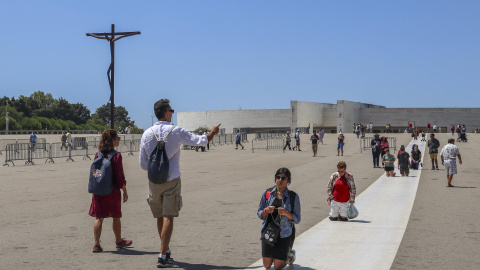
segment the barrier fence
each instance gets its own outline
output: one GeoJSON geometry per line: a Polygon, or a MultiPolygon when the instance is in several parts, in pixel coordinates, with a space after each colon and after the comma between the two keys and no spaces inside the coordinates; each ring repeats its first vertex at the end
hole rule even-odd
{"type": "MultiPolygon", "coordinates": [[[[373,137],[365,137],[360,139],[360,152],[364,151],[371,150],[371,141],[375,138],[373,137]]],[[[389,148],[394,150],[394,152],[395,154],[397,150],[396,143],[396,138],[394,137],[387,137],[389,148]]]]}
{"type": "MultiPolygon", "coordinates": [[[[91,160],[90,155],[94,155],[98,150],[98,142],[94,141],[78,140],[70,146],[65,143],[16,143],[6,144],[4,148],[5,156],[5,162],[2,166],[10,166],[9,162],[14,166],[16,161],[25,160],[25,165],[35,165],[33,159],[45,159],[45,163],[54,163],[54,159],[61,158],[66,158],[66,161],[74,161],[73,157],[82,157],[84,161],[87,159],[91,160]]],[[[128,155],[132,155],[140,150],[140,139],[133,140],[128,140],[121,142],[119,146],[114,149],[117,151],[123,153],[128,153],[128,155]]],[[[14,142],[17,140],[8,140],[14,142]]]]}
{"type": "MultiPolygon", "coordinates": [[[[216,146],[220,145],[220,146],[224,145],[235,144],[236,140],[236,136],[235,132],[230,134],[216,134],[210,142],[210,145],[216,146]]],[[[247,133],[241,133],[241,142],[244,143],[248,143],[247,133]]],[[[183,149],[190,149],[190,146],[187,146],[185,144],[183,149]]]]}
{"type": "Polygon", "coordinates": [[[252,140],[252,152],[253,154],[255,150],[268,150],[266,151],[273,150],[282,150],[284,153],[285,151],[284,147],[285,143],[285,138],[278,137],[276,138],[270,138],[261,140],[257,140],[257,139],[252,140]]]}

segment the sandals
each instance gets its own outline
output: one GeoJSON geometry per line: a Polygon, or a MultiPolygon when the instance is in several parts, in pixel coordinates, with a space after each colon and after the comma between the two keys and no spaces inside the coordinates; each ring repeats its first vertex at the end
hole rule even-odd
{"type": "Polygon", "coordinates": [[[448,185],[446,186],[448,187],[454,187],[454,185],[450,185],[452,184],[448,185]]]}

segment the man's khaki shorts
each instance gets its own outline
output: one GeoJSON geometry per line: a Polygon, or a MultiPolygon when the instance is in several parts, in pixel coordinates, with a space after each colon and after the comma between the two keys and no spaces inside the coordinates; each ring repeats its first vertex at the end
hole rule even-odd
{"type": "Polygon", "coordinates": [[[315,151],[317,151],[318,147],[318,144],[312,144],[312,149],[315,151]]]}
{"type": "Polygon", "coordinates": [[[161,184],[155,184],[149,181],[149,196],[147,200],[148,204],[149,204],[154,218],[158,218],[164,216],[169,216],[178,217],[179,213],[182,206],[181,187],[181,181],[180,177],[161,184]]]}
{"type": "Polygon", "coordinates": [[[431,159],[437,159],[437,157],[438,153],[431,153],[430,156],[431,159]]]}

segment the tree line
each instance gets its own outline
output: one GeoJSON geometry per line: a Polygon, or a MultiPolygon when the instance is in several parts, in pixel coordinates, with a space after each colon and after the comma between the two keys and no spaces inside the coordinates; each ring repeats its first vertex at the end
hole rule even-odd
{"type": "MultiPolygon", "coordinates": [[[[101,131],[110,128],[110,103],[105,104],[95,110],[95,113],[91,114],[90,110],[82,103],[72,103],[61,97],[57,100],[49,93],[45,93],[42,91],[37,91],[29,96],[25,96],[21,95],[17,98],[14,97],[10,98],[6,97],[0,98],[0,130],[6,130],[6,106],[8,101],[9,125],[9,130],[96,130],[101,131]]],[[[138,133],[143,132],[135,125],[135,121],[131,120],[125,107],[116,105],[114,114],[115,120],[115,130],[122,126],[122,129],[130,125],[132,133],[138,133]]]]}

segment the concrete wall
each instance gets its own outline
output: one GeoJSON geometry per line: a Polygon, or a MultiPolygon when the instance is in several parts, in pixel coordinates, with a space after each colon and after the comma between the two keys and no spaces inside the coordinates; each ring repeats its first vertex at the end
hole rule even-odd
{"type": "Polygon", "coordinates": [[[223,124],[220,128],[224,128],[226,133],[232,133],[234,128],[270,128],[274,129],[289,128],[291,124],[291,109],[267,109],[265,110],[234,110],[212,111],[180,112],[177,114],[177,125],[187,129],[188,130],[194,130],[201,126],[205,126],[210,127],[219,123],[223,124]]]}
{"type": "MultiPolygon", "coordinates": [[[[325,110],[332,109],[336,110],[337,105],[335,104],[322,103],[301,101],[291,101],[292,117],[292,124],[291,126],[292,130],[297,127],[306,127],[310,126],[312,129],[316,127],[324,127],[326,118],[325,117],[325,110]]],[[[335,127],[335,124],[331,125],[335,127]]]]}
{"type": "Polygon", "coordinates": [[[361,112],[362,109],[374,109],[372,108],[380,109],[385,107],[377,105],[363,103],[355,102],[344,100],[337,100],[337,117],[338,115],[337,124],[337,133],[340,125],[341,125],[344,133],[349,133],[353,132],[353,123],[362,123],[361,112]]]}
{"type": "Polygon", "coordinates": [[[465,124],[467,127],[467,132],[480,127],[480,108],[369,108],[365,108],[360,110],[361,123],[365,124],[371,122],[375,128],[378,127],[383,131],[385,124],[390,124],[394,127],[407,127],[409,122],[415,122],[415,125],[421,129],[425,129],[429,122],[432,126],[435,124],[440,127],[449,127],[452,125],[465,124]]]}

